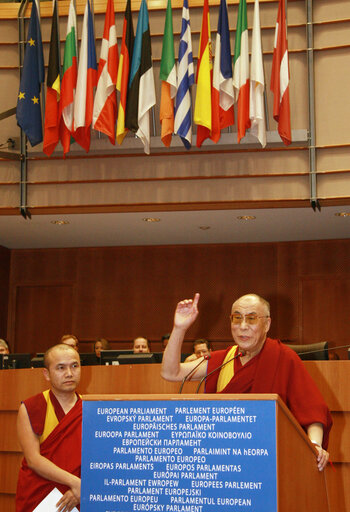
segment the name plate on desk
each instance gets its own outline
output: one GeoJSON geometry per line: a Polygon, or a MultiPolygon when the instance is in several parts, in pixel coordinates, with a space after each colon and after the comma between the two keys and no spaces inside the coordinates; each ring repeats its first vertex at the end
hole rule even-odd
{"type": "Polygon", "coordinates": [[[231,512],[235,510],[255,512],[277,512],[276,449],[276,402],[267,400],[199,400],[174,400],[83,401],[82,479],[81,512],[231,512]]]}

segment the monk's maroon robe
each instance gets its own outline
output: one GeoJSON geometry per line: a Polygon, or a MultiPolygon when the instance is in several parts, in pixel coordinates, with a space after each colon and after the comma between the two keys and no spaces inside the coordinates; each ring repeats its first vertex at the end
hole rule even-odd
{"type": "MultiPolygon", "coordinates": [[[[81,463],[81,436],[82,414],[82,400],[79,398],[73,408],[66,415],[52,393],[50,393],[50,398],[54,406],[55,412],[59,423],[44,441],[40,445],[40,454],[45,457],[61,468],[76,476],[80,477],[81,463]]],[[[16,496],[16,512],[32,512],[39,503],[56,487],[64,494],[69,488],[61,484],[46,479],[40,476],[28,467],[24,457],[19,473],[16,496]]],[[[33,430],[39,436],[43,433],[46,411],[46,400],[41,393],[24,401],[33,430]]]]}
{"type": "MultiPolygon", "coordinates": [[[[234,376],[221,392],[237,394],[242,393],[271,393],[278,394],[288,407],[305,431],[310,424],[318,422],[322,424],[324,429],[323,440],[323,447],[327,450],[332,420],[329,410],[322,396],[298,355],[291,349],[277,340],[267,338],[262,351],[243,366],[238,358],[234,360],[234,376]]],[[[226,350],[214,351],[208,363],[207,375],[222,364],[227,353],[231,347],[226,350]]],[[[207,377],[205,389],[205,393],[217,393],[218,371],[207,377]]]]}

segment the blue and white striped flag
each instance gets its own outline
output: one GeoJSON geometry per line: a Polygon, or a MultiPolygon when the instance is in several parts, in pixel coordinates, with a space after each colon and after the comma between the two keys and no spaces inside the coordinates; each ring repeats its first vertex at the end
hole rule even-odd
{"type": "Polygon", "coordinates": [[[186,149],[190,149],[192,141],[192,123],[191,100],[190,86],[194,85],[194,72],[192,48],[191,34],[189,13],[188,4],[188,0],[183,0],[182,23],[179,49],[178,60],[178,88],[175,101],[175,113],[174,132],[179,135],[186,149]]]}

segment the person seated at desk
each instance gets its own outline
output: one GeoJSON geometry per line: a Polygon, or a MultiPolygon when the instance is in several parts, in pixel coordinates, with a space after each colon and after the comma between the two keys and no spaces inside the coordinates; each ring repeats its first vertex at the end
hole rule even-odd
{"type": "Polygon", "coordinates": [[[97,358],[100,359],[101,355],[101,350],[109,350],[110,347],[109,344],[108,340],[107,340],[103,338],[98,338],[95,342],[94,346],[94,350],[97,358]]]}
{"type": "Polygon", "coordinates": [[[78,352],[79,352],[79,342],[78,338],[74,335],[70,334],[66,334],[62,336],[60,342],[61,343],[71,346],[73,348],[78,352]]]}
{"type": "Polygon", "coordinates": [[[161,374],[164,379],[171,381],[182,381],[197,367],[190,379],[201,380],[205,378],[205,393],[275,393],[280,396],[299,422],[318,451],[317,461],[319,471],[323,471],[330,457],[327,450],[332,420],[328,407],[300,358],[294,351],[277,340],[266,338],[271,322],[269,302],[255,294],[248,294],[241,297],[233,303],[230,318],[232,335],[235,345],[227,349],[212,352],[209,360],[198,366],[198,361],[180,363],[182,343],[187,330],[194,322],[198,315],[199,292],[193,298],[178,302],[175,312],[173,330],[163,357],[161,374]]]}
{"type": "Polygon", "coordinates": [[[133,340],[133,352],[134,354],[143,353],[150,353],[150,349],[148,340],[146,338],[142,337],[138,337],[133,340]]]}
{"type": "Polygon", "coordinates": [[[61,491],[63,495],[56,505],[58,511],[70,512],[80,501],[82,400],[76,392],[80,379],[80,358],[76,350],[66,344],[59,344],[47,350],[44,357],[45,367],[43,371],[45,379],[50,383],[50,389],[23,401],[19,409],[17,423],[18,437],[24,456],[19,473],[16,496],[16,512],[30,512],[56,487],[61,491]]]}
{"type": "Polygon", "coordinates": [[[7,355],[5,354],[9,354],[9,348],[7,343],[4,339],[0,339],[0,355],[2,354],[7,355]]]}
{"type": "Polygon", "coordinates": [[[170,337],[170,333],[168,333],[164,334],[161,338],[162,350],[164,351],[168,343],[170,337]]]}
{"type": "Polygon", "coordinates": [[[193,342],[193,354],[189,355],[185,360],[184,362],[188,362],[193,361],[201,357],[210,356],[211,350],[209,341],[203,338],[204,339],[198,339],[193,342]]]}

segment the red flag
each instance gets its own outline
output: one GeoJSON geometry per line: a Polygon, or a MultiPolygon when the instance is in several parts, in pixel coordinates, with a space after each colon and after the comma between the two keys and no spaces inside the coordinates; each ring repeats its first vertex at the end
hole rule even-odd
{"type": "Polygon", "coordinates": [[[107,135],[111,143],[115,145],[115,128],[117,116],[117,107],[116,86],[119,60],[116,31],[114,7],[113,0],[108,0],[101,50],[98,72],[98,82],[94,101],[93,120],[93,128],[107,135]]]}
{"type": "Polygon", "coordinates": [[[274,49],[270,87],[274,95],[273,116],[278,123],[278,132],[285,145],[289,145],[291,141],[290,105],[289,96],[289,72],[288,49],[286,25],[285,0],[280,0],[276,25],[274,49]]]}

